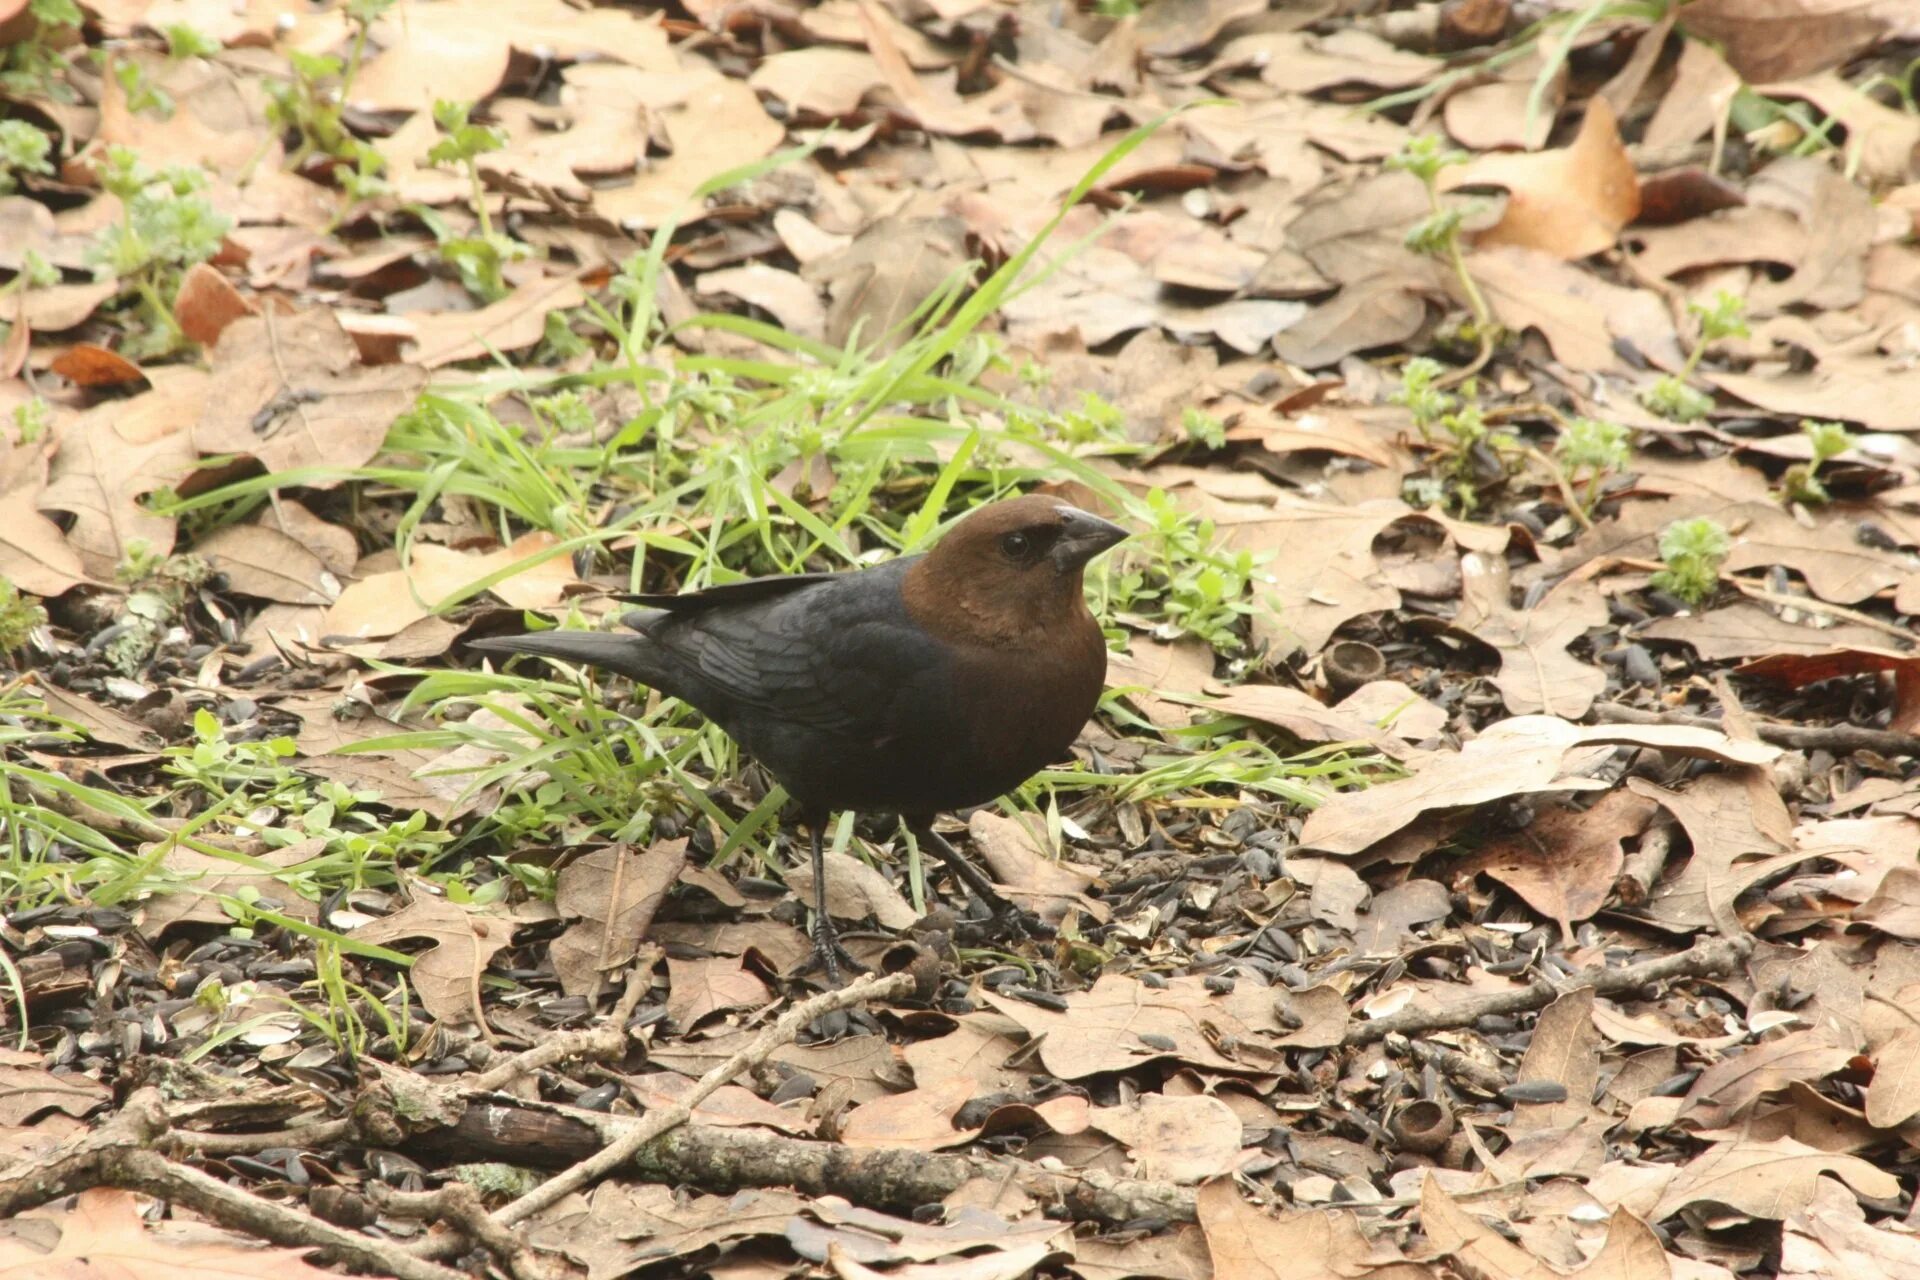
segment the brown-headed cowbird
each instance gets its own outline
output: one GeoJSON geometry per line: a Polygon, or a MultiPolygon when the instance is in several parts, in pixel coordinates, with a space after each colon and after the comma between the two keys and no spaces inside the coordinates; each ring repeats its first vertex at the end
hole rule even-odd
{"type": "Polygon", "coordinates": [[[1024,918],[931,825],[936,812],[989,802],[1063,756],[1092,714],[1103,685],[1106,646],[1082,594],[1086,562],[1127,536],[1121,527],[1053,498],[1030,495],[983,506],[959,521],[930,552],[855,571],[754,579],[682,595],[626,597],[647,607],[622,618],[638,634],[556,631],[475,641],[476,650],[563,659],[614,671],[692,704],[726,731],[788,790],[810,831],[815,884],[815,959],[835,981],[849,959],[839,945],[826,903],[822,837],[831,810],[893,813],[1005,922],[1024,918]]]}

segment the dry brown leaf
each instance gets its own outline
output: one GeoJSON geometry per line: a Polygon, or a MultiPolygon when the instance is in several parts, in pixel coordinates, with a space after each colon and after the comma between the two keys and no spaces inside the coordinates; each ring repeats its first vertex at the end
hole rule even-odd
{"type": "Polygon", "coordinates": [[[111,1188],[93,1188],[81,1192],[68,1209],[36,1208],[16,1219],[16,1230],[0,1240],[0,1276],[25,1280],[34,1277],[63,1280],[223,1280],[247,1280],[267,1274],[287,1280],[328,1280],[333,1274],[304,1261],[305,1249],[268,1248],[222,1230],[180,1222],[146,1225],[132,1192],[111,1188]]]}
{"type": "MultiPolygon", "coordinates": [[[[158,939],[174,924],[191,923],[231,927],[235,919],[219,899],[248,892],[248,901],[301,921],[315,922],[319,907],[272,871],[257,870],[236,859],[224,858],[174,846],[166,852],[162,865],[167,880],[142,903],[140,929],[143,938],[158,939]]],[[[279,849],[260,850],[257,862],[288,872],[324,853],[325,841],[311,838],[279,849]]]]}
{"type": "Polygon", "coordinates": [[[1220,1179],[1203,1185],[1196,1194],[1196,1212],[1212,1263],[1213,1280],[1305,1280],[1309,1277],[1381,1274],[1371,1269],[1382,1261],[1350,1212],[1311,1209],[1271,1214],[1245,1201],[1231,1179],[1220,1179]]]}
{"type": "Polygon", "coordinates": [[[929,295],[948,283],[968,265],[963,223],[953,218],[894,217],[881,219],[862,231],[844,250],[807,264],[801,271],[805,281],[825,286],[831,298],[825,321],[826,341],[839,348],[854,344],[883,353],[896,349],[913,335],[902,327],[929,295]]]}
{"type": "Polygon", "coordinates": [[[1539,1016],[1530,1042],[1516,1074],[1516,1083],[1552,1082],[1564,1085],[1568,1096],[1559,1102],[1516,1102],[1512,1126],[1519,1131],[1560,1129],[1586,1122],[1595,1116],[1591,1101],[1600,1070],[1600,1038],[1592,1019],[1594,994],[1591,988],[1581,988],[1558,997],[1539,1016]]]}
{"type": "Polygon", "coordinates": [[[567,589],[577,582],[570,556],[553,553],[559,540],[543,530],[525,534],[511,545],[485,554],[464,553],[426,542],[414,545],[408,567],[367,572],[381,561],[373,556],[360,567],[366,575],[347,587],[329,609],[323,624],[323,635],[352,641],[393,636],[469,593],[475,583],[518,564],[525,568],[495,583],[488,589],[512,606],[523,609],[551,608],[562,600],[567,589]]]}
{"type": "Polygon", "coordinates": [[[1206,709],[1274,725],[1305,743],[1349,742],[1368,743],[1387,756],[1404,760],[1411,752],[1396,735],[1380,729],[1356,715],[1328,707],[1304,691],[1277,685],[1214,685],[1212,697],[1195,703],[1206,709]]]}
{"type": "Polygon", "coordinates": [[[1642,636],[1688,644],[1706,661],[1775,656],[1813,656],[1839,647],[1871,649],[1887,639],[1883,632],[1857,624],[1843,623],[1830,627],[1813,625],[1821,619],[1809,613],[1806,624],[1789,622],[1764,605],[1742,600],[1689,617],[1661,617],[1640,630],[1642,636]]]}
{"type": "Polygon", "coordinates": [[[1737,742],[1713,730],[1674,733],[1683,726],[1576,726],[1552,716],[1525,716],[1496,722],[1457,752],[1426,753],[1415,759],[1412,776],[1331,797],[1309,816],[1300,836],[1302,847],[1338,854],[1357,854],[1409,824],[1429,810],[1474,805],[1509,796],[1547,791],[1601,790],[1606,785],[1577,775],[1587,758],[1606,744],[1623,743],[1741,763],[1766,764],[1778,756],[1777,749],[1737,742]]]}
{"type": "Polygon", "coordinates": [[[953,1125],[956,1114],[974,1095],[976,1087],[972,1079],[964,1075],[951,1075],[906,1093],[876,1099],[853,1109],[840,1122],[840,1140],[851,1148],[904,1148],[923,1151],[932,1151],[969,1142],[980,1133],[979,1129],[960,1130],[953,1125]]]}
{"type": "Polygon", "coordinates": [[[701,63],[698,69],[666,75],[622,68],[622,73],[632,78],[634,93],[647,108],[650,128],[666,133],[673,142],[671,154],[651,156],[629,184],[598,187],[594,194],[594,210],[629,230],[656,228],[669,219],[689,213],[688,202],[694,191],[717,174],[764,158],[782,142],[786,132],[767,112],[750,84],[721,75],[701,63]]]}
{"type": "Polygon", "coordinates": [[[1897,29],[1903,19],[1911,20],[1911,9],[1905,0],[1695,0],[1678,15],[1680,27],[1719,46],[1742,79],[1757,84],[1810,74],[1845,62],[1897,29]]]}
{"type": "MultiPolygon", "coordinates": [[[[609,7],[577,10],[557,0],[519,0],[506,14],[485,0],[437,0],[388,15],[375,24],[368,59],[353,82],[352,107],[370,112],[428,111],[437,99],[477,102],[492,97],[507,73],[512,52],[517,48],[544,58],[571,61],[590,55],[644,69],[664,78],[679,70],[658,15],[609,7]]],[[[731,167],[719,162],[710,173],[731,167]]]]}
{"type": "MultiPolygon", "coordinates": [[[[913,925],[920,918],[913,908],[882,872],[865,861],[846,853],[828,849],[825,854],[828,911],[837,918],[857,920],[871,918],[883,928],[898,931],[913,925]]],[[[785,877],[790,889],[805,902],[811,904],[815,898],[811,865],[803,865],[787,871],[785,877]]]]}
{"type": "Polygon", "coordinates": [[[1782,1090],[1795,1081],[1817,1082],[1846,1066],[1855,1054],[1852,1046],[1842,1044],[1828,1028],[1820,1027],[1785,1034],[1752,1046],[1736,1056],[1727,1058],[1703,1070],[1682,1102],[1675,1120],[1691,1117],[1700,1128],[1723,1129],[1738,1123],[1764,1095],[1782,1090]]]}
{"type": "Polygon", "coordinates": [[[827,331],[827,312],[814,288],[798,274],[756,262],[704,273],[694,281],[696,293],[711,296],[731,296],[769,313],[782,329],[797,336],[824,341],[827,331]]]}
{"type": "Polygon", "coordinates": [[[342,593],[342,583],[311,548],[288,534],[262,524],[230,525],[196,541],[194,549],[217,572],[224,575],[231,589],[240,594],[287,604],[331,605],[342,593]]]}
{"type": "Polygon", "coordinates": [[[1176,1097],[1150,1093],[1137,1096],[1121,1106],[1093,1108],[1090,1114],[1092,1126],[1120,1141],[1133,1156],[1138,1177],[1186,1184],[1202,1182],[1230,1172],[1236,1166],[1242,1147],[1242,1127],[1239,1118],[1219,1098],[1203,1095],[1176,1097]]]}
{"type": "Polygon", "coordinates": [[[1897,1178],[1856,1157],[1822,1151],[1790,1138],[1768,1140],[1738,1139],[1719,1142],[1681,1168],[1649,1217],[1658,1222],[1688,1205],[1703,1202],[1725,1205],[1739,1212],[1762,1218],[1782,1219],[1805,1209],[1819,1190],[1820,1175],[1830,1174],[1844,1181],[1856,1194],[1875,1199],[1891,1199],[1900,1193],[1897,1178]]]}
{"type": "Polygon", "coordinates": [[[191,341],[213,347],[227,327],[243,316],[255,314],[258,309],[236,289],[220,271],[206,263],[197,263],[184,274],[174,302],[174,314],[183,332],[191,341]]]}
{"type": "Polygon", "coordinates": [[[358,941],[386,945],[407,939],[426,938],[434,944],[417,956],[408,975],[424,1009],[435,1018],[456,1025],[485,1025],[480,1002],[480,980],[493,955],[510,944],[519,924],[505,916],[471,911],[416,886],[414,899],[396,913],[355,927],[346,935],[358,941]]]}
{"type": "Polygon", "coordinates": [[[1021,1280],[1057,1251],[1053,1246],[1043,1243],[1030,1243],[943,1262],[912,1263],[883,1271],[870,1268],[852,1258],[841,1243],[836,1242],[829,1247],[827,1260],[830,1269],[842,1280],[1021,1280]]]}
{"type": "Polygon", "coordinates": [[[704,1018],[722,1010],[763,1007],[773,996],[760,977],[745,969],[738,957],[716,956],[683,960],[670,957],[667,962],[669,978],[668,1014],[683,1031],[690,1031],[704,1018]]]}
{"type": "Polygon", "coordinates": [[[1624,860],[1622,842],[1643,832],[1656,807],[1651,800],[1625,790],[1614,790],[1583,810],[1560,804],[1538,812],[1525,830],[1493,840],[1458,866],[1461,874],[1483,873],[1507,886],[1532,908],[1560,925],[1564,939],[1573,940],[1572,923],[1590,918],[1608,902],[1624,860]]]}
{"type": "Polygon", "coordinates": [[[0,1126],[21,1126],[53,1110],[75,1118],[84,1118],[110,1100],[110,1093],[102,1084],[88,1076],[76,1073],[56,1074],[44,1068],[41,1055],[17,1049],[0,1049],[0,1126]]]}
{"type": "Polygon", "coordinates": [[[1896,867],[1887,873],[1873,896],[1852,913],[1853,921],[1869,925],[1883,933],[1910,940],[1920,940],[1920,871],[1907,867],[1896,867]]]}
{"type": "Polygon", "coordinates": [[[1668,306],[1649,290],[1624,287],[1538,251],[1515,246],[1481,248],[1468,257],[1468,265],[1498,320],[1511,329],[1538,329],[1559,361],[1574,370],[1626,372],[1629,366],[1620,353],[1623,344],[1662,369],[1679,369],[1685,360],[1668,306]]]}
{"type": "Polygon", "coordinates": [[[1020,1025],[995,1013],[970,1013],[959,1018],[954,1030],[946,1035],[912,1041],[901,1051],[917,1082],[924,1085],[955,1075],[973,1080],[976,1093],[1015,1092],[1026,1085],[1026,1073],[1005,1063],[1023,1044],[1020,1025]]]}
{"type": "MultiPolygon", "coordinates": [[[[587,297],[577,278],[554,275],[518,287],[505,298],[472,312],[446,312],[406,317],[412,327],[413,346],[407,359],[427,370],[466,360],[490,359],[535,345],[544,337],[548,314],[568,310],[582,305],[587,297]]],[[[377,372],[408,366],[388,366],[377,372]]]]}
{"type": "MultiPolygon", "coordinates": [[[[1505,1280],[1565,1280],[1568,1274],[1545,1263],[1502,1235],[1448,1195],[1435,1175],[1429,1172],[1421,1183],[1421,1228],[1435,1254],[1452,1258],[1467,1274],[1505,1280]]],[[[1640,1218],[1622,1211],[1613,1214],[1603,1250],[1571,1275],[1588,1280],[1665,1280],[1673,1274],[1659,1238],[1640,1218]]]]}
{"type": "Polygon", "coordinates": [[[1184,727],[1192,721],[1192,707],[1156,694],[1198,695],[1213,675],[1214,652],[1208,643],[1189,637],[1170,643],[1131,634],[1126,654],[1109,651],[1106,684],[1109,689],[1129,689],[1126,698],[1156,726],[1163,729],[1184,727]]]}
{"type": "Polygon", "coordinates": [[[1225,995],[1208,992],[1200,978],[1176,977],[1163,988],[1151,988],[1125,975],[1105,974],[1089,990],[1067,993],[1068,1009],[1062,1013],[989,992],[986,1001],[1034,1037],[1043,1037],[1039,1052],[1047,1070],[1068,1080],[1108,1071],[1129,1070],[1159,1058],[1174,1057],[1197,1067],[1234,1071],[1264,1070],[1271,1060],[1250,1063],[1227,1056],[1222,1047],[1235,1040],[1251,1044],[1256,1034],[1280,1034],[1270,993],[1243,983],[1225,995]]]}
{"type": "Polygon", "coordinates": [[[189,434],[208,396],[211,383],[205,374],[175,373],[154,389],[129,400],[101,404],[60,427],[58,452],[53,456],[49,483],[36,500],[38,509],[66,511],[76,516],[65,541],[79,556],[88,576],[106,582],[114,581],[116,567],[136,540],[162,556],[174,550],[175,521],[149,512],[140,500],[161,487],[182,482],[197,460],[189,434]]]}
{"type": "Polygon", "coordinates": [[[243,76],[221,62],[202,58],[168,58],[154,51],[124,45],[115,52],[115,67],[100,79],[100,124],[92,145],[98,150],[116,144],[131,148],[147,166],[157,171],[169,165],[195,166],[232,181],[251,167],[278,170],[282,152],[267,121],[265,96],[259,78],[243,76]],[[168,95],[174,106],[170,113],[131,109],[128,92],[114,72],[121,65],[134,67],[145,84],[168,95]]]}
{"type": "Polygon", "coordinates": [[[1063,1265],[1085,1280],[1134,1280],[1141,1276],[1154,1280],[1213,1280],[1216,1273],[1208,1255],[1204,1233],[1193,1224],[1177,1224],[1167,1230],[1140,1237],[1085,1237],[1074,1240],[1074,1256],[1063,1265]]]}
{"type": "Polygon", "coordinates": [[[1606,601],[1592,579],[1567,578],[1528,609],[1514,608],[1505,556],[1484,557],[1471,552],[1461,558],[1463,585],[1461,606],[1452,623],[1453,628],[1499,651],[1502,665],[1494,680],[1509,710],[1518,715],[1543,713],[1573,720],[1584,717],[1606,685],[1606,676],[1595,664],[1572,657],[1566,647],[1608,621],[1606,601]]]}
{"type": "Polygon", "coordinates": [[[1029,825],[1036,821],[1031,815],[1019,820],[981,808],[969,816],[969,837],[992,873],[995,883],[1007,890],[1011,899],[1056,925],[1071,910],[1080,910],[1102,924],[1111,916],[1106,904],[1085,894],[1099,874],[1099,868],[1049,857],[1029,825]]]}
{"type": "Polygon", "coordinates": [[[1477,237],[1479,245],[1509,245],[1536,249],[1566,260],[1582,258],[1614,246],[1620,231],[1639,213],[1639,184],[1632,161],[1621,141],[1614,113],[1604,97],[1591,98],[1580,132],[1566,149],[1527,155],[1487,155],[1442,172],[1441,187],[1448,190],[1477,185],[1497,185],[1509,190],[1508,202],[1497,225],[1477,237]]]}
{"type": "MultiPolygon", "coordinates": [[[[363,465],[377,455],[392,421],[408,408],[427,380],[423,370],[411,366],[359,367],[356,348],[329,308],[317,308],[289,316],[270,313],[242,318],[229,325],[211,356],[220,394],[207,397],[193,430],[193,443],[202,453],[252,456],[273,472],[311,467],[337,472],[363,465]]],[[[306,483],[324,489],[343,482],[345,475],[318,475],[306,483]]]]}
{"type": "Polygon", "coordinates": [[[632,962],[657,910],[687,864],[687,840],[660,841],[642,852],[625,843],[594,851],[568,864],[558,875],[554,903],[562,915],[579,919],[550,945],[550,960],[566,994],[595,996],[614,971],[632,962]]]}
{"type": "Polygon", "coordinates": [[[39,511],[36,504],[47,482],[49,461],[64,430],[59,428],[32,444],[13,443],[5,432],[0,432],[0,576],[25,593],[47,597],[58,596],[87,579],[89,573],[78,552],[69,544],[60,526],[39,511]]]}
{"type": "Polygon", "coordinates": [[[1700,775],[1683,794],[1667,790],[1641,778],[1629,777],[1627,786],[1636,794],[1656,800],[1682,823],[1694,851],[1683,871],[1657,887],[1647,909],[1654,918],[1674,927],[1700,928],[1711,925],[1732,937],[1745,931],[1735,911],[1735,901],[1744,890],[1808,857],[1792,850],[1792,820],[1765,770],[1751,768],[1700,775]]]}
{"type": "Polygon", "coordinates": [[[1371,547],[1375,539],[1389,525],[1409,514],[1407,508],[1395,499],[1346,506],[1281,495],[1265,508],[1244,504],[1200,504],[1204,514],[1215,517],[1230,548],[1278,557],[1291,568],[1261,593],[1272,598],[1273,612],[1262,610],[1254,615],[1254,639],[1285,655],[1301,649],[1318,653],[1341,624],[1361,614],[1395,608],[1400,604],[1400,593],[1382,579],[1371,547]],[[1316,553],[1302,561],[1297,548],[1314,546],[1316,553]]]}

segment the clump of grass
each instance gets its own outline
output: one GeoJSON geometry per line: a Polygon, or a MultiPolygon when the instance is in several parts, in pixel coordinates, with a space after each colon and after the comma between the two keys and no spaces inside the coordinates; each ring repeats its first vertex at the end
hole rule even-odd
{"type": "Polygon", "coordinates": [[[1651,577],[1651,585],[1693,605],[1698,605],[1710,597],[1718,588],[1720,569],[1731,549],[1731,540],[1725,528],[1710,518],[1695,517],[1670,523],[1661,533],[1657,547],[1664,567],[1651,577]]]}

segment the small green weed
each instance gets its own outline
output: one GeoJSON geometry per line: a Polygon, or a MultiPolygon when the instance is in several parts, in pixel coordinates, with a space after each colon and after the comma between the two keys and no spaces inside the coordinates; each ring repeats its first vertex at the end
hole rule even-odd
{"type": "Polygon", "coordinates": [[[207,175],[199,169],[174,166],[158,172],[149,169],[130,149],[117,145],[109,147],[99,175],[103,188],[123,201],[123,220],[102,230],[87,253],[99,279],[115,279],[136,298],[145,324],[128,335],[127,352],[138,359],[169,354],[187,342],[167,300],[176,296],[184,270],[215,255],[233,222],[198,194],[207,186],[207,175]]]}
{"type": "Polygon", "coordinates": [[[1731,539],[1723,526],[1704,516],[1673,522],[1659,535],[1658,550],[1665,567],[1652,576],[1651,585],[1693,605],[1698,605],[1710,597],[1718,587],[1720,569],[1731,548],[1731,539]]]}
{"type": "Polygon", "coordinates": [[[1717,292],[1710,303],[1689,302],[1687,310],[1699,321],[1700,331],[1683,367],[1677,374],[1663,375],[1641,394],[1642,405],[1670,421],[1688,423],[1704,418],[1713,408],[1713,398],[1689,385],[1689,380],[1709,346],[1728,337],[1749,337],[1750,331],[1745,319],[1745,300],[1723,291],[1717,292]]]}
{"type": "Polygon", "coordinates": [[[1801,427],[1811,443],[1812,457],[1808,463],[1791,465],[1783,474],[1780,484],[1781,495],[1786,501],[1817,505],[1831,501],[1831,495],[1818,475],[1823,464],[1853,448],[1853,438],[1841,422],[1802,419],[1801,427]]]}

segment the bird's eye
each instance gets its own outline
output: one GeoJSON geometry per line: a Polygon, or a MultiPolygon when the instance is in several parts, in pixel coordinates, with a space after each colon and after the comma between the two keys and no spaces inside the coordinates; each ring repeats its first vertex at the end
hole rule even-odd
{"type": "Polygon", "coordinates": [[[1033,540],[1026,532],[1016,531],[1005,535],[1000,540],[1001,548],[1006,555],[1016,560],[1025,558],[1031,550],[1033,540]]]}

